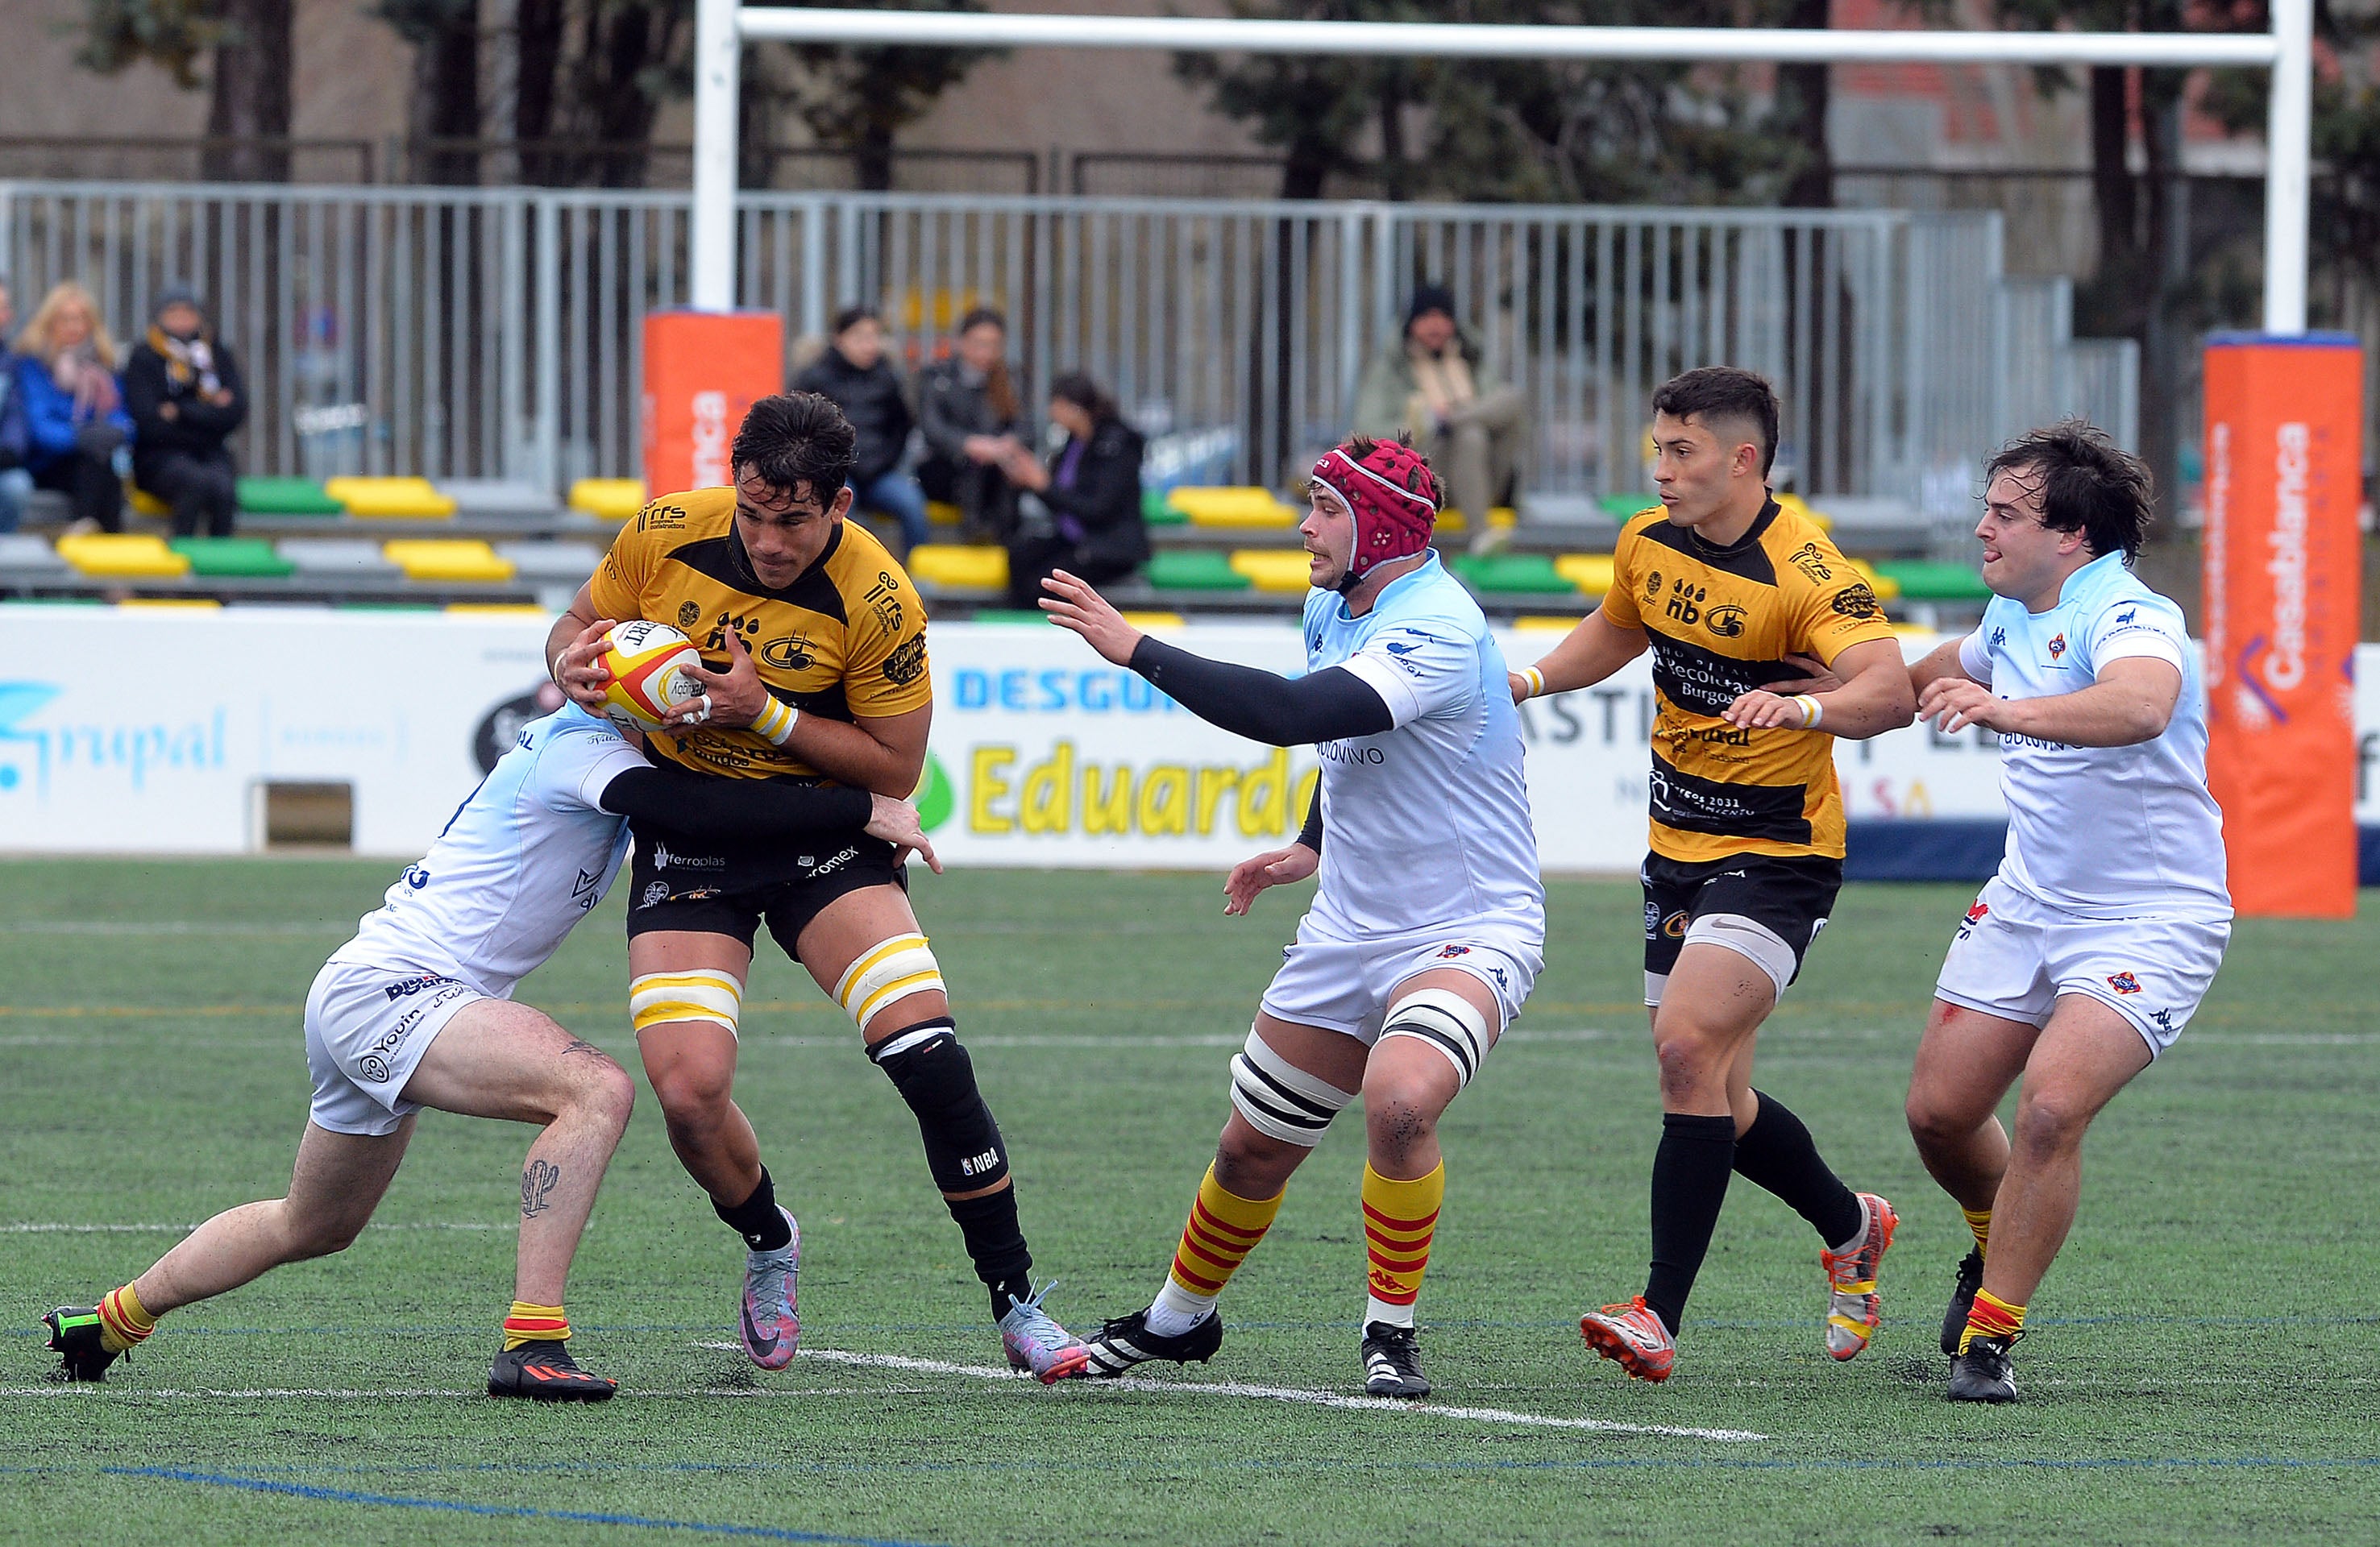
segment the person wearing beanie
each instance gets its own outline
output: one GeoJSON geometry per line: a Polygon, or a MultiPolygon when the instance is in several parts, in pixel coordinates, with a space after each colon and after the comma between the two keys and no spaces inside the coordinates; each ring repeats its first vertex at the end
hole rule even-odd
{"type": "Polygon", "coordinates": [[[1441,284],[1423,284],[1413,292],[1400,335],[1382,343],[1362,377],[1353,416],[1353,433],[1380,441],[1406,433],[1441,472],[1450,507],[1465,514],[1475,540],[1486,538],[1485,512],[1510,500],[1517,502],[1529,428],[1524,399],[1518,389],[1503,383],[1486,365],[1480,347],[1457,325],[1453,293],[1441,284]]]}
{"type": "Polygon", "coordinates": [[[125,404],[136,426],[132,472],[136,487],[170,505],[175,536],[230,536],[237,514],[237,465],[227,442],[248,417],[249,400],[231,349],[212,337],[199,296],[187,286],[169,285],[156,296],[147,333],[132,351],[125,374],[125,404]]]}
{"type": "Polygon", "coordinates": [[[1118,1376],[1149,1360],[1209,1360],[1222,1341],[1219,1297],[1277,1216],[1290,1179],[1341,1110],[1363,1094],[1367,1154],[1361,1179],[1363,1391],[1409,1400],[1431,1392],[1419,1360],[1415,1309],[1447,1188],[1438,1123],[1527,997],[1543,961],[1544,909],[1518,714],[1505,685],[1506,666],[1477,604],[1427,546],[1444,494],[1427,460],[1406,441],[1357,438],[1327,453],[1312,470],[1309,513],[1301,526],[1312,583],[1302,618],[1307,670],[1296,679],[1208,659],[1142,635],[1082,580],[1061,570],[1045,583],[1044,610],[1112,663],[1140,674],[1185,709],[1227,731],[1278,746],[1316,744],[1322,760],[1303,829],[1288,845],[1242,862],[1226,880],[1226,913],[1245,914],[1263,889],[1319,875],[1319,886],[1231,1071],[1231,1112],[1154,1300],[1086,1339],[1092,1376],[1118,1376]]]}

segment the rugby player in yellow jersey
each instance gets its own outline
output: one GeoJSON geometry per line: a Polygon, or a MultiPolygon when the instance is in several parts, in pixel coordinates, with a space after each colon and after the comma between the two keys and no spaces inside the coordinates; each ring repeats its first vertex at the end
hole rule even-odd
{"type": "Polygon", "coordinates": [[[1832,1358],[1848,1360],[1864,1349],[1880,1318],[1875,1273],[1898,1221],[1883,1197],[1849,1190],[1820,1156],[1807,1130],[1779,1101],[1750,1087],[1755,1036],[1826,921],[1840,884],[1845,822],[1831,755],[1832,737],[1867,738],[1911,723],[1915,707],[1900,649],[1872,593],[1815,524],[1779,508],[1766,487],[1778,436],[1778,401],[1766,380],[1742,369],[1706,367],[1672,379],[1652,396],[1659,508],[1630,519],[1616,544],[1613,582],[1599,609],[1512,683],[1516,699],[1590,686],[1652,647],[1658,713],[1651,737],[1649,852],[1644,864],[1645,979],[1665,1118],[1651,1178],[1652,1263],[1644,1294],[1581,1319],[1587,1345],[1636,1378],[1661,1382],[1672,1372],[1682,1311],[1704,1257],[1732,1172],[1778,1195],[1819,1230],[1831,1296],[1825,1343],[1832,1358]],[[1818,695],[1781,696],[1761,685],[1803,675],[1791,655],[1824,659],[1841,685],[1818,695]]]}
{"type": "MultiPolygon", "coordinates": [[[[732,1099],[739,1007],[759,925],[839,1002],[917,1119],[929,1169],[988,1289],[1011,1364],[1048,1382],[1082,1372],[1084,1347],[1038,1308],[1004,1145],[956,1033],[937,962],[910,907],[895,846],[858,829],[794,840],[721,844],[639,819],[627,914],[633,1025],[675,1154],[748,1247],[740,1336],[762,1368],[783,1368],[797,1342],[798,1225],[778,1203],[751,1124],[732,1099]]],[[[578,704],[600,712],[607,676],[599,663],[602,635],[614,621],[645,619],[682,628],[704,655],[706,692],[648,740],[662,759],[724,779],[772,778],[849,786],[899,800],[918,787],[932,706],[923,605],[902,568],[867,529],[847,522],[855,431],[828,398],[799,393],[759,399],[747,416],[730,453],[735,485],[661,497],[626,526],[548,640],[553,679],[578,704]]]]}

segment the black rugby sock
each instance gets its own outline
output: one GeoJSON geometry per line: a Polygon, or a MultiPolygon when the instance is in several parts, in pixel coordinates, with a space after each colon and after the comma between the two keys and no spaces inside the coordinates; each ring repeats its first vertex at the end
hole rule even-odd
{"type": "Polygon", "coordinates": [[[1014,1186],[973,1199],[945,1200],[950,1215],[958,1225],[977,1273],[989,1290],[995,1319],[1006,1315],[1012,1297],[1020,1302],[1031,1297],[1029,1275],[1031,1260],[1022,1230],[1014,1186]]]}
{"type": "Polygon", "coordinates": [[[1832,1250],[1861,1232],[1864,1215],[1860,1201],[1835,1174],[1816,1151],[1813,1139],[1798,1117],[1775,1099],[1755,1090],[1758,1108],[1753,1125],[1736,1139],[1732,1170],[1787,1203],[1818,1231],[1824,1244],[1832,1250]]]}
{"type": "Polygon", "coordinates": [[[1682,1311],[1706,1251],[1727,1190],[1736,1141],[1732,1118],[1667,1114],[1653,1168],[1651,1186],[1652,1259],[1644,1299],[1674,1337],[1681,1323],[1682,1311]]]}
{"type": "Polygon", "coordinates": [[[756,1251],[778,1251],[791,1243],[793,1234],[775,1201],[772,1181],[765,1166],[761,1168],[759,1184],[743,1203],[735,1206],[722,1205],[714,1201],[714,1211],[722,1220],[741,1234],[749,1249],[756,1251]]]}

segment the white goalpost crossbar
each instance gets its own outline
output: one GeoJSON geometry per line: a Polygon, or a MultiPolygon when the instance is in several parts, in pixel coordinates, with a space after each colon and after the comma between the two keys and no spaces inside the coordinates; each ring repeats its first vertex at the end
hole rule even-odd
{"type": "Polygon", "coordinates": [[[2313,0],[2271,0],[2268,33],[2133,33],[1585,27],[1322,21],[753,7],[730,0],[698,0],[691,296],[697,309],[727,310],[734,305],[739,78],[742,49],[750,41],[985,48],[1061,47],[1134,48],[1192,52],[1703,62],[1905,63],[2260,67],[2269,72],[2263,329],[2272,334],[2305,332],[2309,250],[2313,0]]]}

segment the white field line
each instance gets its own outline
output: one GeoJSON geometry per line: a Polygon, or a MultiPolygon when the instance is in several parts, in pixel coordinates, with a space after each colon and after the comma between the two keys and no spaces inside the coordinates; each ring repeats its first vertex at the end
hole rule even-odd
{"type": "MultiPolygon", "coordinates": [[[[1341,1409],[1427,1415],[1485,1423],[1673,1437],[1735,1443],[1766,1440],[1769,1436],[1752,1431],[1629,1423],[1621,1421],[1532,1414],[1509,1410],[1348,1396],[1328,1392],[1229,1382],[1153,1380],[1128,1376],[1099,1381],[1098,1384],[1111,1389],[1172,1395],[1187,1394],[1292,1403],[1341,1409]]],[[[901,1356],[802,1348],[798,1357],[848,1366],[881,1368],[1006,1382],[1030,1380],[1031,1376],[1001,1367],[975,1366],[901,1356]]],[[[698,1343],[698,1347],[741,1352],[735,1343],[698,1343]]]]}
{"type": "MultiPolygon", "coordinates": [[[[198,1223],[172,1224],[101,1224],[39,1222],[0,1223],[0,1234],[103,1234],[164,1233],[186,1234],[198,1228],[198,1223]]],[[[419,1230],[488,1232],[514,1232],[519,1227],[516,1222],[374,1222],[366,1227],[374,1230],[419,1230]]]]}

